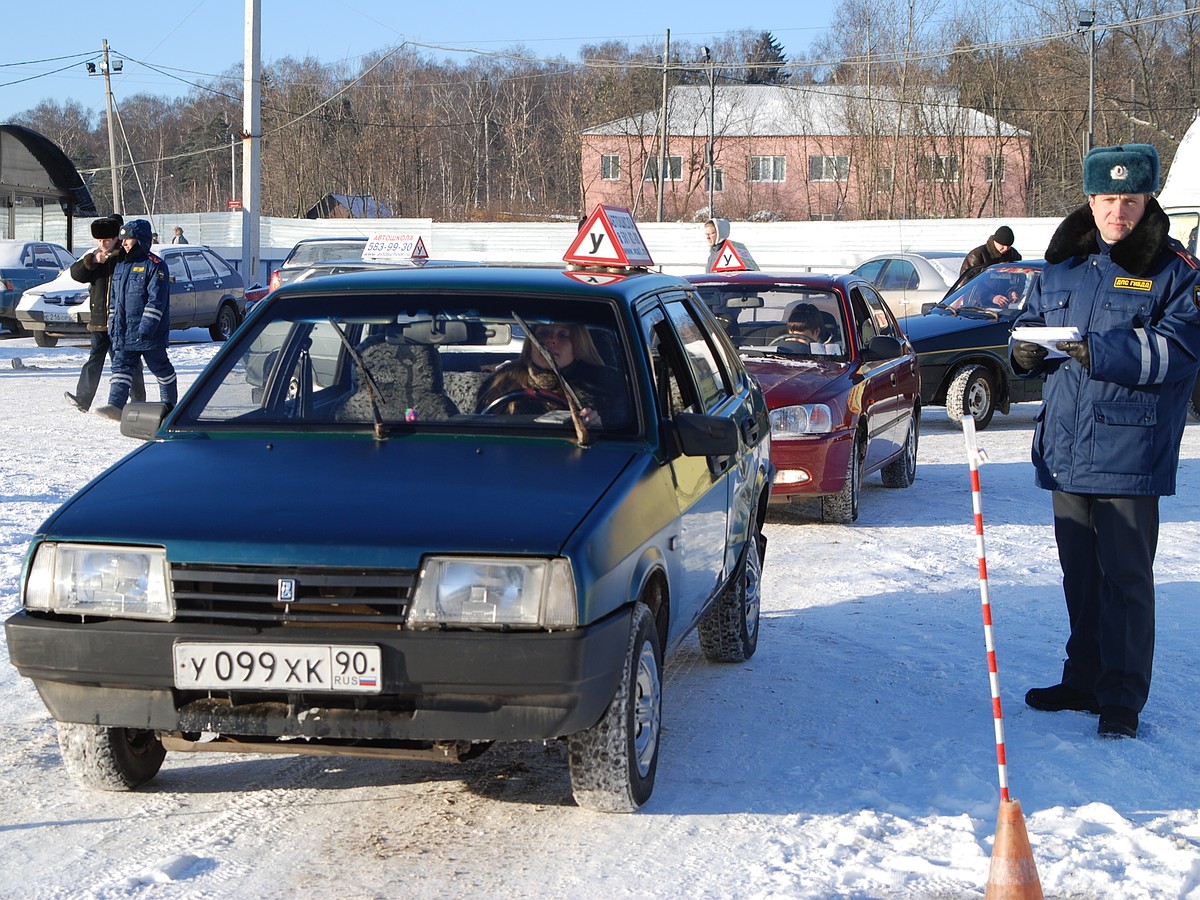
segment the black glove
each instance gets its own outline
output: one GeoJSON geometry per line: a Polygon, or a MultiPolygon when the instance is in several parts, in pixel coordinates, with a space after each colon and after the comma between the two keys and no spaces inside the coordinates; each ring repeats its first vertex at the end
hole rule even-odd
{"type": "Polygon", "coordinates": [[[1090,369],[1090,355],[1087,340],[1081,341],[1061,341],[1056,343],[1056,348],[1061,351],[1066,353],[1086,369],[1090,369]]]}
{"type": "Polygon", "coordinates": [[[1048,349],[1036,343],[1025,341],[1018,341],[1013,345],[1012,352],[1013,361],[1023,370],[1027,372],[1032,371],[1040,366],[1048,354],[1048,349]]]}

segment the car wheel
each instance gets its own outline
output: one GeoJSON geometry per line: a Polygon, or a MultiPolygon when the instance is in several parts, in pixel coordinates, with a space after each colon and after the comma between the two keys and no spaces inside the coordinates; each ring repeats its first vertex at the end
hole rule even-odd
{"type": "Polygon", "coordinates": [[[859,496],[863,453],[862,442],[856,438],[852,445],[846,472],[845,484],[837,494],[821,496],[821,512],[822,520],[827,523],[848,524],[855,522],[859,512],[859,496]]]}
{"type": "Polygon", "coordinates": [[[652,613],[644,603],[638,603],[635,608],[620,683],[604,714],[595,726],[567,737],[568,761],[573,796],[580,807],[602,812],[633,812],[649,799],[654,786],[661,733],[662,652],[652,613]]]}
{"type": "Polygon", "coordinates": [[[701,648],[709,660],[717,662],[742,662],[753,656],[757,646],[761,601],[761,581],[762,551],[765,540],[755,531],[744,548],[741,560],[733,577],[714,603],[699,621],[698,632],[701,648]]]}
{"type": "Polygon", "coordinates": [[[216,319],[209,329],[211,340],[221,342],[229,339],[239,325],[239,316],[236,308],[232,303],[226,302],[221,305],[216,319]]]}
{"type": "Polygon", "coordinates": [[[38,330],[33,332],[33,338],[36,346],[46,348],[51,348],[57,346],[58,342],[58,337],[49,335],[43,330],[38,330]]]}
{"type": "Polygon", "coordinates": [[[99,790],[124,791],[135,789],[153,778],[161,768],[166,752],[161,742],[153,731],[134,729],[59,722],[57,726],[59,744],[64,765],[73,777],[85,786],[99,790]]]}
{"type": "Polygon", "coordinates": [[[947,390],[946,401],[947,414],[952,421],[959,423],[965,415],[969,414],[975,419],[975,427],[979,430],[983,430],[989,425],[996,410],[996,390],[992,376],[985,367],[977,365],[964,365],[955,372],[947,390]]]}
{"type": "Polygon", "coordinates": [[[881,477],[883,485],[890,488],[907,488],[915,481],[919,435],[919,409],[914,409],[904,442],[903,453],[881,469],[881,477]]]}

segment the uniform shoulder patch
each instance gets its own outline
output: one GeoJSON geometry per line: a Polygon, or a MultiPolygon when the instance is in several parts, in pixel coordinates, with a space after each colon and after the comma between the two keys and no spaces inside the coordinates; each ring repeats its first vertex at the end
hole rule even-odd
{"type": "Polygon", "coordinates": [[[1191,269],[1196,270],[1200,269],[1200,261],[1192,254],[1185,249],[1180,249],[1175,252],[1191,269]]]}

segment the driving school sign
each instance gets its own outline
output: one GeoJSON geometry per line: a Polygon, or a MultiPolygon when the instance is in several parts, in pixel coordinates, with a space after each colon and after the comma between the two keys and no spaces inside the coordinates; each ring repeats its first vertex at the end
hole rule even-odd
{"type": "Polygon", "coordinates": [[[428,253],[421,235],[414,233],[391,233],[374,233],[364,247],[362,254],[364,260],[389,262],[403,260],[428,259],[428,253]]]}
{"type": "Polygon", "coordinates": [[[563,258],[568,263],[583,266],[639,267],[654,265],[631,213],[628,209],[600,204],[592,213],[580,228],[576,237],[563,258]]]}

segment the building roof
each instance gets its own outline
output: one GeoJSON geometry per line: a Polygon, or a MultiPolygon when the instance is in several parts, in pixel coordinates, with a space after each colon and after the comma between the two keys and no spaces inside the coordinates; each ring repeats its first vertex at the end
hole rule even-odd
{"type": "MultiPolygon", "coordinates": [[[[920,91],[921,102],[895,100],[895,91],[889,87],[854,85],[740,85],[715,87],[712,95],[715,109],[714,130],[717,137],[811,136],[855,136],[873,133],[883,137],[895,133],[903,110],[901,134],[1011,137],[1028,135],[1024,131],[971,108],[959,106],[956,89],[929,87],[920,91]]],[[[709,85],[686,85],[673,88],[668,95],[668,134],[676,136],[708,137],[710,93],[709,85]]],[[[643,113],[597,125],[581,133],[595,136],[652,135],[659,130],[659,110],[653,109],[643,113]]]]}
{"type": "Polygon", "coordinates": [[[70,198],[75,216],[98,216],[91,194],[74,165],[57,144],[34,130],[14,124],[0,125],[0,182],[7,187],[22,187],[58,192],[70,198]],[[18,145],[24,153],[13,153],[18,145]]]}

